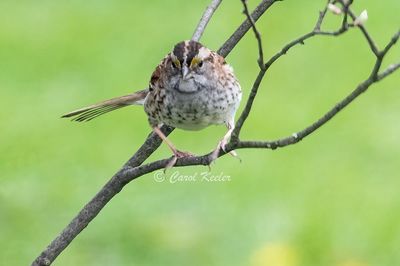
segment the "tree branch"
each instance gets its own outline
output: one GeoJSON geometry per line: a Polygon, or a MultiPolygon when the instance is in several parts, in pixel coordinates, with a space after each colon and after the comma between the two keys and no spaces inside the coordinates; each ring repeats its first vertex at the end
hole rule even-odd
{"type": "Polygon", "coordinates": [[[243,4],[244,8],[243,13],[246,15],[247,19],[250,23],[256,38],[258,44],[258,48],[259,54],[258,62],[260,69],[264,69],[264,58],[263,51],[261,34],[259,32],[256,27],[255,22],[250,14],[248,9],[247,0],[241,0],[243,4]]]}
{"type": "MultiPolygon", "coordinates": [[[[96,195],[93,199],[89,201],[71,222],[67,226],[46,248],[33,262],[31,266],[46,266],[51,264],[58,256],[73,240],[97,215],[112,198],[121,191],[125,185],[134,179],[152,169],[161,169],[147,166],[134,171],[138,167],[160,146],[161,142],[160,138],[155,133],[150,133],[144,143],[124,165],[103,187],[96,195]]],[[[213,0],[204,13],[193,35],[193,39],[198,40],[204,31],[208,22],[211,18],[218,6],[220,1],[213,0]]],[[[233,49],[243,36],[250,28],[246,26],[248,22],[246,19],[231,37],[220,49],[226,55],[233,49]]],[[[253,13],[254,18],[258,18],[276,1],[270,0],[268,1],[264,0],[253,13]]],[[[167,137],[174,129],[172,127],[164,126],[161,129],[167,137]]],[[[206,157],[200,158],[194,162],[200,164],[204,164],[206,157]]],[[[152,163],[153,166],[162,164],[166,166],[166,160],[162,160],[157,163],[152,163]]]]}
{"type": "MultiPolygon", "coordinates": [[[[289,50],[295,46],[300,45],[304,45],[305,41],[317,35],[325,35],[336,36],[346,32],[348,28],[346,24],[342,23],[342,27],[336,31],[332,32],[325,31],[321,31],[321,27],[324,19],[327,13],[328,5],[332,2],[329,0],[322,11],[320,11],[317,21],[312,31],[303,35],[300,37],[290,42],[286,45],[278,52],[269,59],[261,69],[254,83],[245,107],[238,120],[236,123],[234,131],[233,130],[231,141],[234,142],[238,142],[240,133],[244,123],[248,117],[252,108],[253,103],[258,91],[260,85],[266,73],[272,65],[275,62],[282,56],[286,54],[289,50]]],[[[345,15],[343,21],[348,20],[345,15]]]]}
{"type": "Polygon", "coordinates": [[[400,29],[391,39],[384,49],[380,52],[378,54],[380,55],[376,57],[384,57],[395,44],[396,44],[400,37],[400,29]]]}
{"type": "Polygon", "coordinates": [[[305,40],[317,35],[324,35],[337,36],[347,31],[349,27],[347,23],[349,14],[354,21],[356,17],[350,9],[351,1],[345,2],[341,1],[345,13],[343,19],[341,28],[333,32],[325,31],[321,31],[321,26],[327,12],[331,0],[329,0],[323,10],[321,11],[316,24],[314,30],[289,43],[283,47],[281,51],[277,53],[265,64],[265,68],[261,69],[254,83],[245,107],[240,117],[237,122],[231,139],[232,147],[237,148],[264,148],[275,149],[279,147],[284,147],[298,142],[319,128],[326,123],[339,112],[369,88],[373,84],[381,80],[400,68],[400,64],[394,64],[390,66],[380,74],[379,73],[383,59],[388,52],[397,42],[400,37],[400,30],[392,37],[390,41],[382,51],[379,51],[374,41],[366,29],[363,25],[358,25],[376,58],[376,61],[369,78],[363,82],[349,95],[335,106],[317,121],[303,130],[285,138],[273,141],[239,141],[240,132],[243,125],[249,115],[255,98],[262,80],[265,74],[273,63],[288,52],[293,47],[300,44],[304,44],[305,40]]]}
{"type": "MultiPolygon", "coordinates": [[[[252,26],[250,21],[247,18],[231,36],[222,46],[217,52],[223,57],[227,57],[231,51],[242,38],[249,30],[252,26]]],[[[262,1],[256,8],[252,13],[251,16],[255,23],[273,4],[283,0],[262,0],[262,1]]]]}
{"type": "Polygon", "coordinates": [[[373,84],[381,80],[389,75],[399,68],[400,68],[400,63],[387,69],[377,78],[371,75],[370,77],[358,85],[356,89],[344,99],[338,103],[330,110],[315,122],[301,131],[294,133],[290,136],[278,140],[272,141],[241,141],[237,143],[237,148],[263,148],[274,149],[283,147],[297,143],[318,129],[339,113],[343,109],[347,106],[363,93],[373,84]]]}
{"type": "Polygon", "coordinates": [[[199,41],[204,32],[206,27],[212,16],[216,10],[219,6],[222,1],[223,0],[212,0],[212,1],[208,7],[206,9],[201,19],[198,24],[194,33],[192,37],[192,40],[197,41],[199,41]]]}
{"type": "MultiPolygon", "coordinates": [[[[360,30],[366,39],[372,52],[373,52],[375,56],[378,56],[379,54],[379,49],[375,42],[367,30],[364,25],[360,24],[361,25],[357,25],[357,26],[360,30]]],[[[353,20],[354,21],[355,21],[357,17],[349,8],[348,13],[353,20]]]]}
{"type": "MultiPolygon", "coordinates": [[[[274,149],[283,147],[294,144],[300,141],[304,138],[312,133],[325,124],[347,106],[368,89],[372,85],[378,82],[391,74],[400,68],[400,63],[390,65],[388,68],[379,73],[384,57],[397,42],[400,37],[400,30],[395,34],[394,34],[390,41],[382,51],[377,51],[376,61],[370,75],[366,80],[359,84],[355,90],[331,109],[319,119],[311,125],[300,131],[292,134],[293,135],[274,141],[241,141],[232,147],[235,148],[263,148],[274,149]]],[[[364,27],[362,31],[367,33],[367,36],[370,36],[364,27]]]]}
{"type": "Polygon", "coordinates": [[[379,81],[383,79],[394,72],[400,68],[400,61],[399,63],[393,64],[391,65],[381,73],[377,76],[377,81],[379,81]]]}
{"type": "MultiPolygon", "coordinates": [[[[263,148],[274,149],[297,143],[325,124],[364,92],[373,84],[390,75],[400,68],[400,62],[390,65],[386,70],[380,71],[383,59],[396,43],[400,37],[400,31],[395,34],[383,50],[379,50],[371,36],[363,25],[357,25],[363,34],[373,53],[376,57],[375,64],[369,77],[358,85],[356,89],[315,122],[304,129],[287,137],[271,141],[239,141],[240,132],[250,112],[259,87],[266,73],[272,64],[294,47],[317,35],[337,36],[347,31],[352,25],[347,22],[349,16],[353,21],[357,18],[350,9],[351,1],[337,1],[342,4],[344,14],[341,27],[335,31],[321,31],[321,26],[328,10],[327,5],[334,2],[330,0],[320,14],[313,30],[290,42],[263,64],[254,83],[245,107],[238,121],[232,138],[225,151],[220,150],[219,157],[235,149],[250,148],[263,148]]],[[[79,213],[60,234],[49,245],[32,264],[36,266],[50,265],[57,257],[89,223],[93,220],[102,209],[126,184],[143,175],[159,169],[163,169],[170,162],[170,158],[160,160],[143,165],[141,164],[160,146],[161,140],[152,132],[139,149],[97,194],[79,213]]],[[[225,58],[251,27],[256,32],[255,23],[268,8],[278,0],[263,0],[252,14],[250,19],[248,9],[245,13],[247,18],[218,51],[225,58]]],[[[221,1],[213,0],[205,12],[192,38],[198,41],[204,31],[208,22],[221,1]]],[[[176,167],[194,165],[208,165],[212,162],[211,153],[200,156],[181,158],[176,161],[176,167]]],[[[263,55],[260,35],[256,33],[259,50],[259,62],[263,55]]],[[[172,132],[173,128],[165,126],[161,129],[166,136],[172,132]]],[[[242,0],[246,8],[246,3],[242,0]]]]}

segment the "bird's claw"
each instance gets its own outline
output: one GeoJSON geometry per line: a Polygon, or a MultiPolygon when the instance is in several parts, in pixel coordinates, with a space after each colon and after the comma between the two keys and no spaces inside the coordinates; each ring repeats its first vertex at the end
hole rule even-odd
{"type": "MultiPolygon", "coordinates": [[[[210,157],[210,164],[215,161],[218,157],[221,148],[224,153],[227,153],[226,150],[227,141],[225,140],[221,140],[218,144],[216,148],[212,153],[210,157]]],[[[237,151],[232,150],[232,151],[227,152],[232,156],[239,159],[241,162],[241,160],[236,152],[237,151]]]]}
{"type": "Polygon", "coordinates": [[[193,154],[188,152],[176,150],[175,149],[174,154],[171,159],[168,163],[164,169],[164,173],[169,169],[173,167],[176,164],[177,160],[181,158],[192,157],[195,155],[193,154]]]}
{"type": "Polygon", "coordinates": [[[188,152],[176,150],[174,154],[174,156],[178,158],[191,157],[196,156],[193,154],[188,152]]]}

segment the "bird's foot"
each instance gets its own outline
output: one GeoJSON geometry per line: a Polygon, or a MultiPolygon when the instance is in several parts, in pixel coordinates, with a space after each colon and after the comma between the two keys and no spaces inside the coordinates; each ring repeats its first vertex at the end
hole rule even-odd
{"type": "Polygon", "coordinates": [[[173,167],[176,164],[177,160],[181,158],[194,157],[195,155],[191,153],[183,151],[175,150],[174,153],[173,157],[171,159],[168,163],[166,167],[164,169],[164,173],[169,169],[173,167]]]}
{"type": "Polygon", "coordinates": [[[175,156],[178,158],[191,157],[195,156],[195,155],[189,152],[176,150],[174,153],[174,157],[175,156]]]}
{"type": "MultiPolygon", "coordinates": [[[[227,153],[226,150],[227,141],[223,139],[218,144],[216,148],[212,153],[210,159],[210,164],[215,161],[218,158],[221,148],[223,152],[227,153]]],[[[232,150],[232,151],[227,152],[232,156],[239,159],[241,162],[241,160],[236,152],[237,151],[232,150]]]]}

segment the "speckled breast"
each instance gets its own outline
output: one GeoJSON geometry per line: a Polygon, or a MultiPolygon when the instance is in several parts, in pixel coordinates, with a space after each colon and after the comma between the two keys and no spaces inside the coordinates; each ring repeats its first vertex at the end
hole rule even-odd
{"type": "Polygon", "coordinates": [[[149,117],[150,124],[157,125],[161,123],[178,128],[189,130],[199,130],[211,125],[223,124],[232,117],[235,113],[240,101],[240,97],[237,97],[237,92],[233,90],[210,88],[204,88],[194,93],[183,93],[176,90],[165,90],[157,95],[151,95],[145,104],[145,110],[149,117]]]}

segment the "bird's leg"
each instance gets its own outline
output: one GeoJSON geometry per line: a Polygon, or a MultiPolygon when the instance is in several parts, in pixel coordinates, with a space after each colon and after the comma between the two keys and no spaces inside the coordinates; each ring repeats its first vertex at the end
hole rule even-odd
{"type": "Polygon", "coordinates": [[[174,166],[178,158],[189,157],[193,156],[194,155],[188,152],[185,152],[177,150],[173,143],[170,141],[160,129],[160,128],[156,126],[156,127],[153,128],[153,130],[168,146],[173,153],[174,155],[172,159],[168,164],[165,169],[166,169],[170,168],[174,166]]]}
{"type": "MultiPolygon", "coordinates": [[[[233,119],[226,123],[228,130],[224,136],[219,142],[216,148],[213,152],[211,156],[211,162],[217,159],[219,154],[220,149],[221,149],[225,152],[226,152],[225,147],[229,140],[234,129],[235,128],[233,119]]],[[[232,156],[236,157],[238,156],[236,152],[232,150],[228,153],[232,155],[232,156]]]]}

